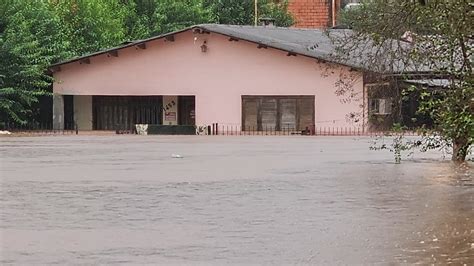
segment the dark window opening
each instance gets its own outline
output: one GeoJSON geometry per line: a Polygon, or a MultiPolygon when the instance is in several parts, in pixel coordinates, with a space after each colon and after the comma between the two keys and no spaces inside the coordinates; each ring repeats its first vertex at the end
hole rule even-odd
{"type": "Polygon", "coordinates": [[[178,124],[181,125],[195,125],[195,96],[178,96],[178,124]]]}
{"type": "Polygon", "coordinates": [[[72,130],[75,128],[74,113],[74,96],[72,95],[63,95],[64,113],[64,129],[67,130],[72,130]]]}
{"type": "Polygon", "coordinates": [[[242,126],[244,131],[275,131],[305,130],[314,126],[314,119],[315,115],[314,110],[314,96],[242,96],[242,126]]]}

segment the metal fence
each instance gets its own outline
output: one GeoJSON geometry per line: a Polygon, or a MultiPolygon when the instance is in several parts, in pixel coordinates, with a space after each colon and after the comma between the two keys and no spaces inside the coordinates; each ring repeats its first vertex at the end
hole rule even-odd
{"type": "Polygon", "coordinates": [[[65,124],[63,129],[58,129],[54,128],[52,123],[31,123],[23,124],[11,122],[6,122],[1,124],[0,125],[0,129],[8,131],[14,133],[37,134],[78,134],[77,124],[65,124]]]}
{"type": "MultiPolygon", "coordinates": [[[[290,126],[286,127],[282,127],[278,130],[273,127],[242,127],[242,125],[213,123],[212,125],[200,127],[196,127],[196,134],[203,135],[239,136],[289,136],[293,135],[314,136],[374,136],[398,134],[402,134],[410,136],[416,136],[421,134],[415,130],[407,130],[400,132],[373,130],[369,130],[359,127],[324,127],[310,126],[302,130],[298,130],[290,126]]],[[[80,134],[76,124],[65,124],[63,129],[55,129],[51,123],[31,123],[25,124],[11,123],[6,123],[0,124],[0,130],[6,130],[13,133],[46,135],[51,134],[80,134]]],[[[135,128],[130,129],[127,125],[115,125],[114,130],[108,130],[109,134],[115,131],[115,134],[138,134],[135,128]]],[[[180,132],[173,131],[168,134],[180,134],[180,132]]]]}
{"type": "Polygon", "coordinates": [[[303,130],[298,130],[293,127],[283,127],[277,131],[274,127],[263,127],[259,128],[251,127],[243,127],[240,125],[224,124],[214,123],[208,127],[208,135],[260,135],[264,136],[273,135],[277,136],[294,135],[321,136],[370,136],[385,135],[399,133],[410,136],[416,136],[420,134],[414,130],[406,130],[402,132],[395,132],[388,130],[384,131],[378,130],[369,130],[359,127],[319,127],[313,126],[307,127],[303,130]]]}

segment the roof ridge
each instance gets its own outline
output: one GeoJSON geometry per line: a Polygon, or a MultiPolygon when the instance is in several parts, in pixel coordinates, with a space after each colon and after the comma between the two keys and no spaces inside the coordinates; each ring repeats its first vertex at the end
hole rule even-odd
{"type": "MultiPolygon", "coordinates": [[[[208,33],[216,33],[231,38],[235,38],[254,43],[259,44],[259,47],[272,48],[287,52],[289,56],[296,54],[332,63],[340,64],[360,70],[364,70],[370,69],[370,66],[363,65],[359,57],[367,53],[357,56],[343,59],[332,56],[335,48],[326,30],[320,29],[312,29],[262,26],[240,25],[210,24],[199,24],[176,31],[159,35],[146,39],[140,40],[124,45],[103,50],[57,63],[50,66],[51,68],[78,61],[87,58],[138,45],[188,31],[194,32],[195,29],[199,29],[203,32],[208,33]]],[[[339,32],[339,30],[329,30],[329,32],[339,32]]]]}
{"type": "Polygon", "coordinates": [[[208,26],[227,27],[244,28],[265,29],[271,30],[273,29],[277,29],[295,31],[312,31],[323,32],[327,30],[327,29],[307,28],[288,27],[278,26],[266,26],[256,25],[258,26],[252,25],[247,25],[227,24],[206,23],[204,24],[199,24],[194,26],[197,27],[204,26],[202,27],[208,26]]]}

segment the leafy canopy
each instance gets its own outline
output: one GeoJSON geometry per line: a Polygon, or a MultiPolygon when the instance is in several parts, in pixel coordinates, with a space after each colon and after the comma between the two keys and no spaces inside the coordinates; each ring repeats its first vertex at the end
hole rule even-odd
{"type": "Polygon", "coordinates": [[[11,120],[18,123],[26,123],[32,112],[31,108],[32,104],[38,101],[38,96],[46,95],[52,79],[46,74],[45,70],[50,63],[69,56],[67,52],[69,44],[64,37],[59,18],[49,10],[43,1],[1,1],[0,10],[2,19],[0,23],[0,121],[11,120]]]}
{"type": "MultiPolygon", "coordinates": [[[[253,25],[255,20],[254,0],[205,0],[205,6],[209,7],[214,15],[214,22],[221,24],[244,25],[253,25]]],[[[288,11],[288,1],[277,1],[279,2],[268,0],[258,0],[258,15],[260,18],[267,17],[275,19],[275,25],[285,27],[290,26],[295,22],[292,16],[288,11]]]]}
{"type": "MultiPolygon", "coordinates": [[[[343,13],[341,19],[342,23],[350,26],[355,33],[345,36],[345,40],[340,41],[339,51],[343,54],[356,53],[366,47],[369,40],[376,48],[373,50],[385,52],[375,55],[384,59],[366,58],[374,64],[378,62],[389,63],[398,63],[397,68],[401,68],[402,78],[442,78],[448,80],[447,88],[435,90],[423,89],[419,112],[429,114],[435,123],[435,131],[441,135],[443,142],[453,147],[453,161],[463,161],[474,141],[474,110],[473,67],[474,27],[474,14],[472,0],[440,0],[418,1],[407,0],[393,1],[372,0],[363,2],[361,6],[343,13]],[[407,73],[414,70],[423,70],[432,74],[417,77],[407,73]],[[378,49],[378,48],[394,47],[397,49],[378,49]]],[[[379,69],[396,69],[392,66],[379,66],[379,69]]]]}

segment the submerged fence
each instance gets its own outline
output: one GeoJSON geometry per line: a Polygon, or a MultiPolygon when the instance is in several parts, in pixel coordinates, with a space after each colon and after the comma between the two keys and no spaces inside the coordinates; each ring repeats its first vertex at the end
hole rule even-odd
{"type": "MultiPolygon", "coordinates": [[[[273,127],[243,127],[239,125],[213,123],[207,130],[208,135],[259,135],[266,136],[273,135],[277,136],[294,135],[319,136],[372,136],[392,134],[396,132],[388,130],[372,130],[359,127],[318,127],[313,125],[302,130],[298,130],[293,127],[283,127],[279,128],[273,127]]],[[[420,134],[414,130],[406,130],[400,133],[410,136],[416,136],[420,134]]]]}
{"type": "MultiPolygon", "coordinates": [[[[194,126],[196,135],[235,136],[290,136],[294,135],[311,136],[377,136],[384,135],[401,134],[409,136],[417,136],[421,134],[415,130],[406,130],[402,132],[395,132],[388,130],[372,130],[359,127],[345,127],[325,126],[319,127],[315,126],[305,127],[305,129],[297,129],[291,126],[276,128],[275,126],[243,127],[241,125],[213,123],[207,126],[194,126]]],[[[11,123],[7,123],[0,124],[0,130],[5,130],[13,133],[26,134],[37,134],[41,135],[56,134],[79,134],[77,124],[65,124],[63,129],[54,128],[52,123],[31,123],[25,124],[11,123]]],[[[177,135],[191,135],[193,126],[183,126],[175,125],[173,130],[153,130],[155,127],[166,128],[166,125],[147,125],[148,130],[147,134],[177,135]],[[178,130],[175,128],[185,128],[185,134],[183,130],[178,130]]],[[[136,127],[130,129],[127,125],[115,125],[114,129],[107,131],[111,133],[115,131],[115,134],[138,134],[136,127]]],[[[93,131],[97,133],[100,131],[93,131]]]]}
{"type": "Polygon", "coordinates": [[[52,123],[31,123],[23,124],[11,122],[6,122],[1,124],[0,125],[0,130],[8,131],[14,133],[38,134],[78,134],[78,130],[77,125],[72,123],[70,124],[64,124],[64,128],[60,129],[54,128],[52,123]]]}

